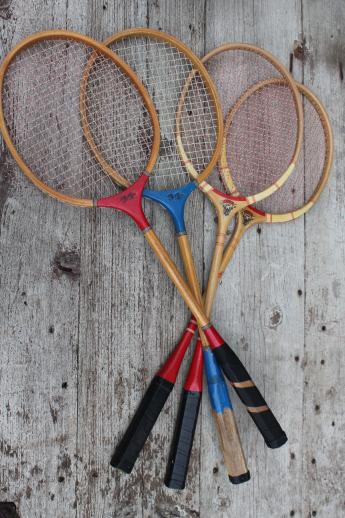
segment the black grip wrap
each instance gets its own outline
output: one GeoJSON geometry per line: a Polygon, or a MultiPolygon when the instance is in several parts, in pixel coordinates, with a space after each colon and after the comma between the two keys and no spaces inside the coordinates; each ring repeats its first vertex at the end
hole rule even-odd
{"type": "Polygon", "coordinates": [[[113,467],[130,474],[140,453],[166,402],[174,386],[174,384],[158,376],[155,376],[145,394],[133,418],[120,442],[117,446],[109,464],[113,467]]]}
{"type": "Polygon", "coordinates": [[[250,415],[263,437],[267,446],[271,448],[278,448],[287,442],[287,436],[283,430],[256,386],[240,388],[235,384],[252,381],[247,371],[240,360],[227,344],[223,344],[222,346],[212,349],[224,373],[236,391],[239,397],[247,409],[250,415]],[[254,411],[259,407],[267,407],[267,409],[260,411],[254,411]]]}
{"type": "Polygon", "coordinates": [[[198,416],[202,393],[200,392],[183,390],[172,444],[169,457],[166,474],[164,482],[167,487],[173,489],[184,489],[188,470],[189,463],[194,437],[198,416]]]}

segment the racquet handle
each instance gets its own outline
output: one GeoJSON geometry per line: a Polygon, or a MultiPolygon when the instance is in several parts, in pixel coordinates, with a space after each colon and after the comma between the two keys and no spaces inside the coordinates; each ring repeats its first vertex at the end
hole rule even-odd
{"type": "MultiPolygon", "coordinates": [[[[264,427],[260,419],[254,421],[263,435],[267,445],[271,447],[278,447],[285,443],[287,439],[285,434],[275,419],[269,418],[269,413],[271,413],[262,396],[250,378],[245,368],[235,354],[229,348],[229,352],[237,359],[237,363],[231,369],[231,363],[225,362],[226,354],[221,355],[219,350],[215,357],[223,356],[224,366],[221,365],[223,371],[230,381],[236,382],[236,375],[232,381],[232,374],[239,370],[239,379],[242,384],[241,374],[246,373],[245,380],[252,384],[249,388],[241,387],[241,395],[238,393],[248,410],[252,408],[249,404],[253,403],[253,408],[258,407],[251,413],[262,413],[261,417],[266,421],[264,427]],[[270,421],[273,425],[276,421],[277,425],[272,432],[273,438],[269,436],[266,439],[269,430],[265,427],[270,427],[270,421]],[[267,407],[267,417],[263,416],[264,412],[259,410],[260,406],[267,407]],[[259,401],[264,402],[264,405],[258,405],[259,401]],[[242,368],[239,369],[238,362],[242,368]],[[248,400],[249,405],[245,404],[248,400]]],[[[208,318],[203,309],[196,301],[181,275],[157,236],[149,226],[143,229],[145,238],[159,259],[162,265],[180,293],[205,334],[212,349],[227,345],[210,323],[208,318]]]]}
{"type": "Polygon", "coordinates": [[[183,390],[178,413],[173,439],[171,446],[164,483],[168,487],[172,489],[184,489],[189,465],[190,458],[198,417],[200,404],[202,396],[203,366],[203,358],[200,337],[196,345],[193,358],[183,390]]]}
{"type": "Polygon", "coordinates": [[[211,328],[205,331],[206,336],[210,329],[213,336],[212,343],[212,348],[218,362],[223,372],[228,379],[238,395],[263,437],[268,447],[273,448],[277,448],[286,443],[287,437],[262,395],[250,377],[247,371],[241,361],[228,345],[220,338],[215,338],[217,333],[211,328]]]}
{"type": "Polygon", "coordinates": [[[184,489],[185,487],[190,458],[199,411],[202,394],[201,392],[194,392],[183,389],[179,410],[176,422],[176,429],[178,429],[178,434],[174,434],[171,450],[168,461],[167,470],[164,481],[165,485],[171,489],[184,489]]]}
{"type": "Polygon", "coordinates": [[[135,463],[148,437],[174,386],[174,384],[156,375],[151,382],[130,424],[120,442],[117,446],[110,463],[113,467],[117,468],[127,473],[131,473],[135,463]]]}
{"type": "Polygon", "coordinates": [[[197,327],[195,320],[191,320],[181,339],[161,369],[153,378],[144,396],[125,433],[115,450],[110,463],[114,468],[118,468],[127,473],[131,473],[135,463],[166,402],[174,386],[182,362],[197,327]]]}
{"type": "Polygon", "coordinates": [[[205,369],[208,385],[208,391],[214,417],[217,424],[217,430],[230,482],[234,484],[239,484],[248,481],[250,477],[237,427],[227,386],[225,380],[216,360],[215,356],[210,349],[204,349],[204,357],[205,369]]]}
{"type": "MultiPolygon", "coordinates": [[[[250,477],[234,416],[227,386],[212,351],[207,348],[203,348],[203,355],[209,395],[221,448],[230,481],[234,484],[238,484],[248,481],[250,477]]],[[[185,485],[190,457],[198,416],[202,387],[202,367],[201,342],[200,337],[197,342],[196,349],[184,388],[181,401],[166,473],[165,482],[166,486],[173,489],[183,489],[185,485]]]]}

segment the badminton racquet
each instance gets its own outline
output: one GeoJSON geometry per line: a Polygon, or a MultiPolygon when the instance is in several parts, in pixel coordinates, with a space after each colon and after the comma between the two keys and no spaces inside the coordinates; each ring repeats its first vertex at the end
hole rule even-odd
{"type": "MultiPolygon", "coordinates": [[[[224,247],[225,237],[233,217],[250,203],[264,199],[283,185],[290,175],[301,147],[302,127],[301,102],[292,78],[281,64],[271,55],[262,49],[246,44],[232,44],[223,46],[208,54],[203,60],[213,77],[215,72],[222,74],[223,81],[214,81],[220,93],[221,105],[225,114],[230,109],[231,120],[223,147],[228,145],[232,153],[228,171],[238,188],[232,197],[225,194],[216,174],[210,175],[201,187],[216,209],[218,222],[216,240],[205,297],[205,312],[210,315],[218,281],[218,274],[224,247]],[[287,95],[282,96],[277,84],[266,84],[265,79],[276,77],[285,82],[287,95]]],[[[286,442],[286,436],[263,398],[252,397],[250,382],[245,371],[236,379],[232,376],[230,364],[228,370],[224,363],[224,356],[221,350],[216,350],[215,354],[224,372],[245,404],[252,418],[262,434],[268,446],[277,448],[286,442]]],[[[184,442],[183,429],[177,425],[167,468],[166,482],[167,486],[174,477],[174,460],[184,442]]],[[[193,177],[193,172],[189,167],[188,150],[181,141],[179,147],[183,161],[193,177]]],[[[179,129],[183,129],[183,121],[179,110],[177,120],[179,129]]],[[[187,101],[183,97],[181,107],[187,101]]]]}
{"type": "MultiPolygon", "coordinates": [[[[219,273],[219,280],[232,258],[241,238],[248,229],[257,224],[268,223],[281,223],[291,221],[307,213],[317,202],[328,180],[333,160],[333,137],[329,118],[325,109],[315,94],[307,87],[298,83],[297,85],[303,100],[304,122],[303,144],[301,153],[296,165],[296,173],[290,177],[284,186],[270,197],[260,202],[254,207],[248,207],[239,214],[231,239],[223,255],[219,273]]],[[[233,192],[235,187],[226,169],[227,158],[223,149],[222,158],[223,163],[222,178],[224,185],[228,192],[233,192]]]]}
{"type": "MultiPolygon", "coordinates": [[[[287,181],[282,188],[277,191],[271,196],[258,204],[260,208],[248,207],[239,213],[233,233],[224,253],[220,268],[219,279],[226,269],[241,238],[245,232],[255,224],[268,223],[280,223],[290,221],[304,215],[317,201],[327,182],[332,162],[333,146],[332,131],[326,111],[315,95],[305,86],[298,84],[298,88],[302,97],[304,116],[304,136],[302,150],[296,165],[296,171],[287,181]]],[[[225,186],[229,192],[237,191],[228,173],[226,146],[223,147],[220,172],[225,186]]],[[[287,87],[278,80],[270,80],[283,89],[287,87]]],[[[225,141],[230,115],[225,125],[225,141]]],[[[193,379],[189,382],[194,383],[193,379]]]]}

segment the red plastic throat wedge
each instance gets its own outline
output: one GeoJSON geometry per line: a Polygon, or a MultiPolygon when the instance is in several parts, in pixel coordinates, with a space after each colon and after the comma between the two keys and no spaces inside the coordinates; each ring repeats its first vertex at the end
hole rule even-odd
{"type": "Polygon", "coordinates": [[[96,203],[97,207],[110,208],[116,209],[128,214],[142,231],[149,229],[150,225],[142,209],[142,193],[149,178],[147,174],[142,174],[136,182],[123,191],[112,196],[100,199],[96,203]]]}

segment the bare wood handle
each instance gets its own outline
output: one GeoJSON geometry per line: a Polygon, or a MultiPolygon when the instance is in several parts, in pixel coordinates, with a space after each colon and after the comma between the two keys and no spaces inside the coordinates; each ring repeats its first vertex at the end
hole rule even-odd
{"type": "Polygon", "coordinates": [[[247,466],[233,411],[231,402],[225,380],[214,355],[211,351],[206,349],[204,352],[204,359],[209,395],[213,412],[217,425],[217,430],[222,452],[224,457],[225,464],[227,468],[229,479],[232,483],[237,484],[244,482],[250,479],[250,475],[247,466]]]}

